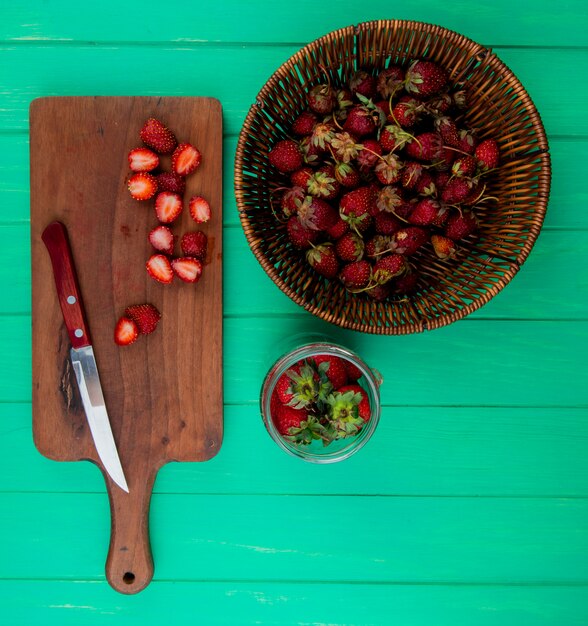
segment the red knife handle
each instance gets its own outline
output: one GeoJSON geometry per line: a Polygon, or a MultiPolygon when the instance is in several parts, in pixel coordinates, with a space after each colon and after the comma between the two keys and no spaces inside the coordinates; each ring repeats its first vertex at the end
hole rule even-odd
{"type": "Polygon", "coordinates": [[[42,233],[42,239],[50,255],[58,297],[64,320],[70,339],[72,347],[77,349],[91,345],[91,341],[86,320],[78,282],[66,228],[61,222],[55,221],[48,225],[42,233]]]}

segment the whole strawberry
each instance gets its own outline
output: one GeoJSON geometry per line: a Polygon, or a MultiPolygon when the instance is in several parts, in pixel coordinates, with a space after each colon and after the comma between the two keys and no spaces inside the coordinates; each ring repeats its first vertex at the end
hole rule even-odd
{"type": "Polygon", "coordinates": [[[432,132],[426,132],[418,135],[406,145],[406,152],[410,157],[426,161],[433,161],[440,157],[443,146],[443,139],[438,133],[432,132]]]}
{"type": "Polygon", "coordinates": [[[456,148],[459,146],[460,140],[457,127],[455,121],[451,118],[447,116],[441,116],[436,118],[434,124],[437,131],[441,136],[445,144],[456,148]]]}
{"type": "Polygon", "coordinates": [[[276,414],[272,416],[275,425],[279,433],[283,436],[287,436],[292,435],[292,431],[295,429],[301,428],[302,423],[308,419],[308,412],[304,409],[297,409],[286,405],[282,405],[277,408],[276,414]]]}
{"type": "Polygon", "coordinates": [[[470,155],[464,155],[457,158],[453,163],[451,169],[452,175],[458,177],[471,177],[475,173],[477,165],[476,159],[470,155]]]}
{"type": "Polygon", "coordinates": [[[441,259],[453,258],[457,251],[457,247],[454,241],[447,237],[440,235],[436,234],[431,236],[431,241],[435,254],[441,259]]]}
{"type": "Polygon", "coordinates": [[[364,239],[354,232],[348,232],[338,239],[335,246],[336,254],[342,261],[349,262],[359,261],[363,258],[364,250],[364,239]]]}
{"type": "Polygon", "coordinates": [[[177,141],[173,133],[161,122],[154,118],[149,118],[145,123],[140,132],[140,137],[142,141],[156,152],[160,154],[169,154],[173,152],[177,145],[177,141]]]}
{"type": "Polygon", "coordinates": [[[364,260],[346,264],[341,270],[339,274],[339,279],[348,290],[355,291],[364,289],[370,281],[372,269],[370,263],[364,260]]]}
{"type": "Polygon", "coordinates": [[[324,200],[310,196],[306,196],[303,201],[299,204],[297,214],[298,219],[303,227],[317,231],[325,231],[335,224],[338,218],[337,210],[324,200]]]}
{"type": "Polygon", "coordinates": [[[369,399],[367,393],[360,385],[352,384],[353,385],[348,385],[338,389],[339,393],[347,393],[351,391],[355,393],[360,395],[361,397],[358,407],[359,416],[366,422],[371,418],[371,409],[369,399]]]}
{"type": "Polygon", "coordinates": [[[328,115],[333,109],[336,102],[336,94],[330,84],[319,84],[310,90],[307,97],[308,107],[315,113],[322,115],[328,115]]]}
{"type": "Polygon", "coordinates": [[[179,175],[174,172],[162,172],[156,176],[157,185],[159,191],[166,191],[183,195],[186,187],[185,177],[179,175]]]}
{"type": "Polygon", "coordinates": [[[402,229],[396,232],[392,237],[392,247],[395,252],[407,256],[414,254],[417,250],[429,240],[429,237],[427,231],[419,227],[414,227],[410,226],[402,229]]]}
{"type": "Polygon", "coordinates": [[[441,205],[435,200],[431,198],[424,198],[417,203],[408,217],[409,224],[410,223],[417,226],[429,226],[434,222],[441,209],[441,205]]]}
{"type": "Polygon", "coordinates": [[[402,173],[403,162],[392,151],[390,153],[382,157],[376,165],[374,171],[379,182],[384,185],[392,184],[400,180],[402,173]]]}
{"type": "Polygon", "coordinates": [[[420,115],[424,108],[421,102],[414,97],[405,95],[401,97],[392,110],[391,116],[395,123],[405,128],[408,128],[414,125],[419,119],[420,115]]]}
{"type": "Polygon", "coordinates": [[[343,219],[349,223],[351,227],[360,230],[370,223],[370,208],[375,204],[375,198],[373,189],[367,186],[363,186],[358,188],[343,195],[340,200],[339,205],[340,214],[343,219]]]}
{"type": "Polygon", "coordinates": [[[387,235],[392,235],[402,227],[402,222],[391,213],[385,211],[381,211],[374,217],[374,226],[376,234],[387,235]]]}
{"type": "Polygon", "coordinates": [[[444,233],[449,239],[456,241],[463,239],[472,234],[478,229],[478,223],[474,216],[468,212],[464,212],[460,213],[457,213],[449,217],[444,233]]]}
{"type": "Polygon", "coordinates": [[[269,153],[269,160],[272,165],[281,172],[286,173],[292,172],[300,168],[303,162],[301,153],[297,143],[291,140],[283,140],[276,143],[269,153]]]}
{"type": "Polygon", "coordinates": [[[310,249],[306,253],[306,258],[308,262],[315,271],[326,278],[332,279],[336,277],[339,271],[339,261],[332,243],[324,243],[310,249]]]}
{"type": "Polygon", "coordinates": [[[404,70],[398,66],[392,65],[387,68],[382,70],[378,75],[377,80],[377,92],[386,100],[388,100],[402,88],[405,76],[404,70]]]}
{"type": "Polygon", "coordinates": [[[499,165],[499,150],[497,142],[493,139],[486,139],[478,144],[478,145],[475,149],[474,155],[478,165],[482,171],[486,171],[494,169],[499,165]]]}
{"type": "Polygon", "coordinates": [[[415,60],[409,67],[406,73],[405,84],[405,88],[408,93],[414,93],[423,96],[430,96],[439,93],[446,85],[448,81],[448,76],[444,69],[435,63],[424,60],[415,60]]]}
{"type": "Polygon", "coordinates": [[[377,163],[382,153],[382,147],[376,139],[368,138],[362,141],[360,150],[357,155],[357,162],[360,168],[360,170],[364,172],[372,169],[377,163]]]}
{"type": "Polygon", "coordinates": [[[292,131],[295,135],[302,136],[307,136],[312,134],[314,126],[317,124],[318,120],[317,116],[311,111],[303,111],[294,121],[292,125],[292,131]]]}
{"type": "Polygon", "coordinates": [[[183,234],[180,241],[180,247],[183,255],[186,256],[193,257],[201,261],[205,261],[207,250],[207,237],[205,233],[201,231],[191,231],[183,234]]]}
{"type": "Polygon", "coordinates": [[[288,238],[295,247],[301,250],[307,249],[317,242],[320,233],[316,230],[308,228],[302,225],[296,215],[292,215],[287,222],[287,230],[288,238]]]}
{"type": "Polygon", "coordinates": [[[348,132],[359,138],[374,133],[377,127],[372,111],[363,105],[357,105],[350,109],[342,129],[348,132]]]}
{"type": "Polygon", "coordinates": [[[406,269],[406,262],[403,256],[399,254],[388,254],[379,258],[374,265],[373,270],[373,279],[379,284],[384,284],[403,273],[406,269]]]}
{"type": "Polygon", "coordinates": [[[363,70],[357,70],[352,76],[349,81],[349,88],[354,95],[360,94],[366,98],[370,99],[374,97],[376,93],[376,78],[363,70]]]}
{"type": "Polygon", "coordinates": [[[441,193],[441,197],[442,201],[448,204],[453,204],[460,203],[468,197],[472,190],[474,185],[471,179],[463,177],[459,178],[453,178],[448,181],[441,193]]]}
{"type": "Polygon", "coordinates": [[[313,357],[313,359],[318,367],[319,371],[325,374],[334,389],[338,389],[347,384],[348,380],[347,370],[343,359],[332,355],[317,355],[313,357]]]}
{"type": "Polygon", "coordinates": [[[335,165],[334,172],[335,178],[342,187],[353,189],[358,187],[361,181],[359,173],[355,167],[349,163],[339,162],[335,165]]]}

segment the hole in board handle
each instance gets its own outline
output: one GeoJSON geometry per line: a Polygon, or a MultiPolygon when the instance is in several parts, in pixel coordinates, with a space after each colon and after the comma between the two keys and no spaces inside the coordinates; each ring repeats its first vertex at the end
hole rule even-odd
{"type": "Polygon", "coordinates": [[[132,584],[135,580],[135,575],[131,572],[126,572],[123,576],[123,582],[129,585],[132,584]]]}

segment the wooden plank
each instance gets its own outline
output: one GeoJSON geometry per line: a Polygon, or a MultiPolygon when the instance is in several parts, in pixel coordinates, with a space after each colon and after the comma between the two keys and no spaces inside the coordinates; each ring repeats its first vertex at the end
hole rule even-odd
{"type": "Polygon", "coordinates": [[[198,607],[198,620],[208,626],[222,626],[270,624],[277,626],[323,625],[360,626],[380,626],[391,622],[421,626],[520,626],[527,623],[536,626],[584,626],[588,620],[587,589],[583,586],[467,586],[411,585],[295,584],[280,582],[213,582],[193,583],[182,581],[154,582],[137,603],[133,598],[115,597],[104,582],[26,581],[0,581],[0,600],[6,622],[26,626],[47,623],[48,618],[61,626],[101,626],[106,618],[112,625],[139,626],[152,623],[166,624],[171,606],[174,612],[174,624],[181,626],[194,624],[194,606],[198,607]]]}
{"type": "MultiPolygon", "coordinates": [[[[183,494],[155,495],[151,507],[152,542],[157,559],[156,579],[193,581],[250,580],[349,582],[532,584],[588,584],[588,499],[441,498],[286,496],[195,496],[183,494]]],[[[0,578],[31,579],[103,580],[104,553],[109,535],[108,500],[104,494],[0,494],[4,536],[35,539],[34,558],[24,558],[20,541],[6,541],[0,566],[0,578]]],[[[314,489],[326,478],[320,466],[315,467],[314,489]]]]}
{"type": "MultiPolygon", "coordinates": [[[[39,96],[68,94],[73,95],[206,95],[221,99],[227,120],[226,131],[232,134],[238,133],[246,114],[262,86],[278,67],[299,49],[299,45],[245,46],[238,48],[240,71],[231,73],[230,81],[218,67],[234,67],[236,49],[232,46],[216,46],[212,49],[205,46],[188,47],[177,44],[168,47],[138,46],[93,46],[59,45],[50,43],[41,45],[5,45],[0,48],[3,62],[0,66],[0,83],[7,86],[0,95],[0,129],[27,129],[28,102],[39,96]],[[151,72],[130,72],[125,69],[137,67],[161,68],[158,80],[154,81],[151,72]],[[60,72],[46,72],[47,66],[60,67],[60,72]]],[[[566,95],[566,106],[562,108],[560,93],[544,76],[557,76],[563,67],[588,66],[588,49],[517,48],[500,49],[499,55],[520,79],[534,100],[543,119],[548,134],[588,137],[588,118],[582,114],[588,93],[588,76],[580,71],[576,74],[574,86],[566,95]]]]}
{"type": "Polygon", "coordinates": [[[542,0],[533,4],[533,12],[524,4],[514,4],[504,0],[497,0],[473,5],[465,0],[459,0],[443,6],[434,0],[421,0],[418,4],[402,1],[395,3],[392,11],[385,0],[374,0],[368,4],[360,4],[351,0],[338,0],[336,10],[329,4],[318,5],[310,0],[300,0],[297,4],[297,15],[312,15],[312,19],[292,19],[292,9],[286,4],[271,4],[271,28],[267,28],[268,5],[261,0],[244,3],[233,0],[210,6],[204,11],[196,4],[188,4],[179,11],[170,11],[166,17],[165,28],[161,28],[160,17],[156,11],[147,10],[141,20],[136,21],[136,14],[130,7],[111,0],[101,3],[99,15],[85,10],[71,11],[71,6],[63,0],[51,4],[51,10],[40,0],[35,0],[24,5],[8,5],[3,12],[0,39],[14,42],[83,41],[117,44],[121,41],[158,43],[181,42],[185,44],[207,42],[271,42],[284,39],[304,43],[342,26],[381,18],[418,20],[438,24],[462,33],[481,43],[492,46],[516,43],[520,45],[587,45],[584,26],[588,17],[585,3],[575,0],[557,5],[542,0]],[[547,23],[550,28],[548,40],[544,29],[547,23]],[[116,14],[117,20],[108,19],[116,14]]]}
{"type": "MultiPolygon", "coordinates": [[[[553,171],[558,173],[553,177],[550,202],[545,221],[545,228],[572,229],[588,229],[588,213],[577,208],[588,204],[588,186],[582,185],[583,175],[583,156],[588,150],[588,141],[562,139],[557,137],[550,139],[553,171]]],[[[7,194],[4,198],[9,198],[10,211],[5,212],[0,219],[0,224],[28,220],[29,212],[29,185],[28,138],[24,131],[20,133],[0,133],[0,193],[7,194]]],[[[241,228],[234,195],[233,167],[237,140],[236,135],[225,135],[223,149],[225,156],[223,174],[224,224],[241,228]]]]}
{"type": "MultiPolygon", "coordinates": [[[[225,346],[239,346],[239,350],[227,350],[225,354],[224,377],[232,383],[225,387],[225,402],[229,404],[257,403],[262,381],[270,365],[287,347],[292,335],[303,336],[309,333],[323,335],[360,353],[369,364],[379,370],[384,378],[382,396],[385,403],[400,406],[525,406],[564,407],[587,406],[586,383],[581,350],[588,340],[588,322],[561,323],[550,321],[523,323],[515,321],[462,321],[427,333],[403,336],[373,336],[342,330],[302,311],[296,315],[272,318],[230,318],[225,320],[225,346]]],[[[21,402],[31,399],[30,368],[30,318],[26,316],[4,316],[0,331],[0,342],[11,358],[0,363],[0,401],[21,402]]]]}
{"type": "MultiPolygon", "coordinates": [[[[340,494],[446,496],[519,496],[588,497],[588,456],[584,453],[588,432],[587,411],[580,409],[399,408],[386,405],[379,428],[367,447],[346,462],[322,468],[325,479],[315,488],[316,467],[283,454],[269,438],[261,424],[259,409],[254,405],[232,405],[225,407],[226,430],[222,450],[210,463],[181,463],[168,465],[159,472],[154,493],[231,494],[286,494],[299,495],[313,493],[340,494]],[[242,444],[248,440],[256,451],[254,455],[242,444]]],[[[43,458],[31,445],[31,405],[1,403],[0,408],[0,435],[4,443],[0,464],[4,492],[81,492],[104,493],[104,484],[99,472],[92,463],[56,463],[43,458]]]]}

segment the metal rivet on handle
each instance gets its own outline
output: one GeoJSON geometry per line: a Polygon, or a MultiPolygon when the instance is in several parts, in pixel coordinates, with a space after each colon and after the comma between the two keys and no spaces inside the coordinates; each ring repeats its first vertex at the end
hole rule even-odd
{"type": "Polygon", "coordinates": [[[82,329],[78,328],[79,329],[75,329],[74,334],[77,338],[79,338],[83,336],[83,334],[84,334],[82,329]]]}
{"type": "Polygon", "coordinates": [[[71,295],[67,297],[67,303],[71,305],[76,303],[76,299],[75,296],[71,295]]]}

